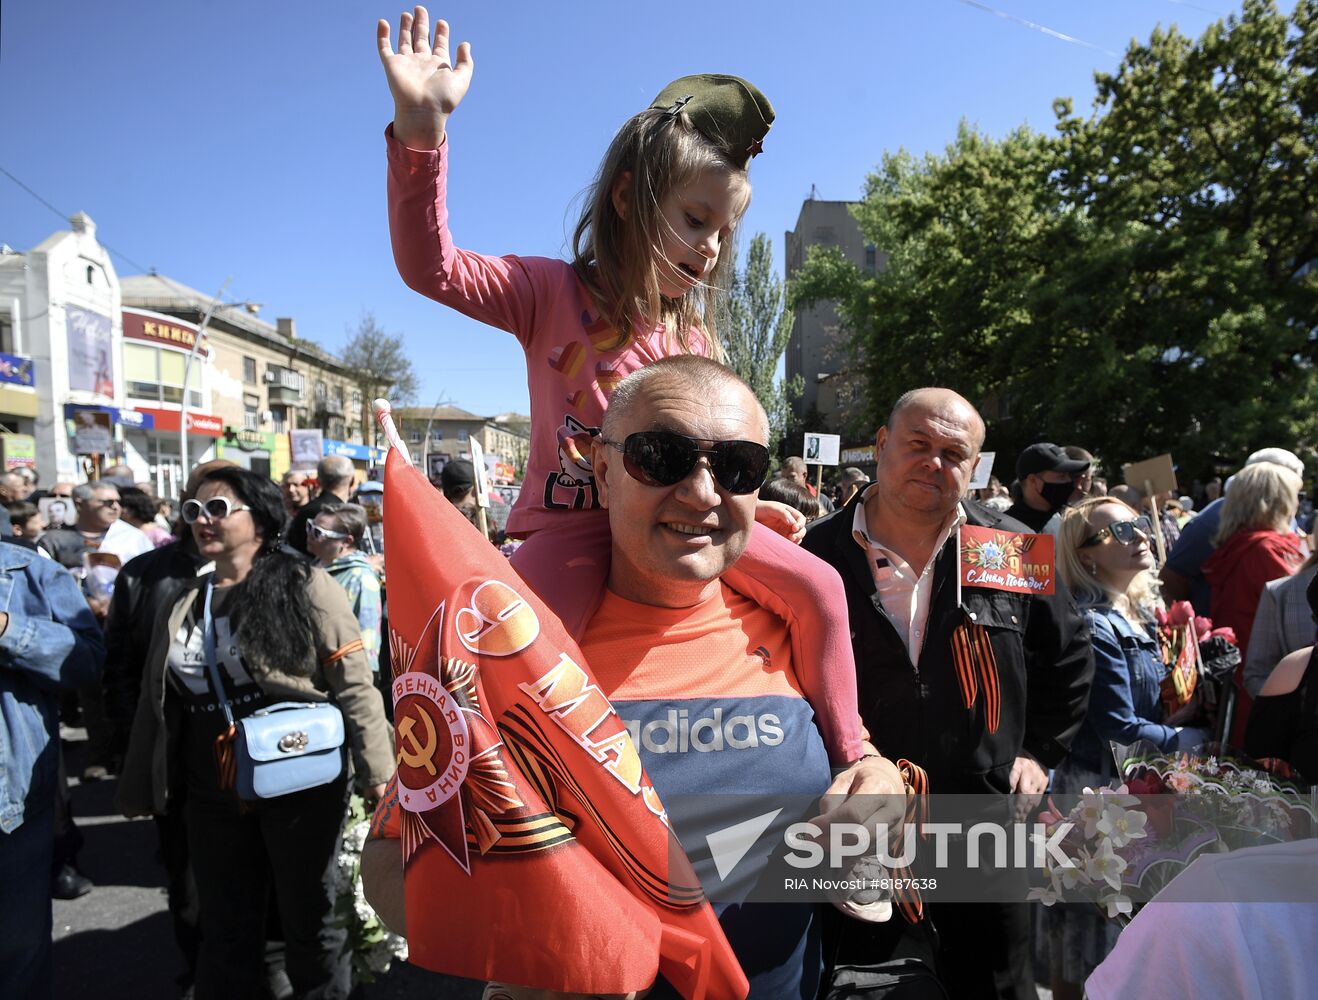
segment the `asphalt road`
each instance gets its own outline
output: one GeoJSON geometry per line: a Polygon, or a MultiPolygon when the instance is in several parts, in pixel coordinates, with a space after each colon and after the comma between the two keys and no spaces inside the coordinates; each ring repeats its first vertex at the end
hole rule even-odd
{"type": "MultiPolygon", "coordinates": [[[[185,968],[174,942],[165,894],[163,869],[156,858],[157,840],[154,824],[148,820],[126,820],[113,809],[114,779],[74,785],[72,795],[75,820],[85,839],[78,865],[97,887],[79,900],[53,902],[53,929],[57,1000],[135,1000],[178,997],[176,978],[185,968]]],[[[366,1000],[414,1000],[418,997],[437,1000],[478,1000],[482,985],[435,974],[398,962],[390,972],[374,983],[362,986],[353,996],[366,1000]]],[[[83,730],[66,729],[66,758],[70,775],[81,774],[83,730]]]]}

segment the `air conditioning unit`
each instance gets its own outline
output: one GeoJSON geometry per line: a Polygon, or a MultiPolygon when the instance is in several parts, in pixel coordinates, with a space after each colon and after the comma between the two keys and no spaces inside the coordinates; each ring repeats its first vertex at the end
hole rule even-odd
{"type": "Polygon", "coordinates": [[[265,383],[270,384],[278,383],[279,379],[279,376],[277,372],[271,369],[267,369],[264,374],[264,379],[265,383]]]}

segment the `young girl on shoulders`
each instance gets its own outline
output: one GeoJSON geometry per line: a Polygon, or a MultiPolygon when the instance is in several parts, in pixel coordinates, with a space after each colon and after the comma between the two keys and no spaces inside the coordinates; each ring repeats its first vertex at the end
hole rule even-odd
{"type": "MultiPolygon", "coordinates": [[[[748,81],[725,75],[686,76],[672,83],[619,130],[605,155],[573,238],[573,260],[481,254],[455,247],[447,222],[447,121],[470,87],[474,65],[470,45],[464,41],[450,60],[448,24],[438,20],[432,41],[425,7],[400,18],[397,53],[391,47],[389,23],[380,21],[376,38],[396,110],[387,134],[390,235],[399,273],[412,289],[517,337],[526,354],[532,416],[530,453],[523,488],[507,523],[509,534],[530,538],[517,553],[516,568],[538,590],[553,586],[556,607],[570,631],[579,632],[599,604],[607,571],[609,538],[591,466],[591,448],[613,389],[623,377],[656,359],[682,352],[723,359],[713,320],[715,298],[730,282],[731,243],[750,199],[748,163],[760,150],[775,116],[769,101],[748,81]],[[551,556],[569,540],[576,554],[571,572],[551,556]]],[[[833,570],[774,531],[800,538],[805,522],[780,504],[757,506],[757,520],[776,530],[755,530],[745,554],[724,580],[782,616],[791,627],[795,668],[836,766],[860,757],[862,741],[844,592],[833,570]]]]}

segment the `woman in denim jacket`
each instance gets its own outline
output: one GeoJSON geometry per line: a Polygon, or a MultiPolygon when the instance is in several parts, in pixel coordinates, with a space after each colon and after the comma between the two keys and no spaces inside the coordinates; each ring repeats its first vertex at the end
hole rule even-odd
{"type": "Polygon", "coordinates": [[[58,703],[62,692],[98,681],[105,655],[101,633],[76,581],[66,569],[32,549],[0,543],[0,901],[0,997],[49,997],[54,987],[51,960],[51,879],[58,748],[58,703]]]}
{"type": "MultiPolygon", "coordinates": [[[[1152,614],[1161,605],[1150,544],[1151,522],[1123,502],[1104,496],[1085,500],[1067,510],[1057,537],[1057,570],[1084,612],[1091,636],[1095,669],[1088,713],[1066,760],[1054,771],[1052,792],[1070,795],[1109,784],[1116,771],[1109,743],[1129,745],[1143,738],[1163,750],[1193,748],[1209,737],[1205,730],[1184,726],[1201,711],[1197,697],[1171,717],[1163,718],[1159,688],[1165,674],[1152,614]]],[[[1115,929],[1091,903],[1051,907],[1046,914],[1054,995],[1058,1000],[1081,996],[1081,984],[1115,944],[1115,929]]]]}

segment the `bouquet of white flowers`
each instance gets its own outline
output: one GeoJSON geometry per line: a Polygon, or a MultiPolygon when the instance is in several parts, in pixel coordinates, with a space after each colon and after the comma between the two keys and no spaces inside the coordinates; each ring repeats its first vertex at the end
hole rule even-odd
{"type": "Polygon", "coordinates": [[[1120,782],[1115,788],[1087,788],[1071,808],[1059,809],[1051,799],[1039,818],[1050,836],[1064,824],[1068,831],[1061,843],[1066,863],[1045,862],[1045,884],[1030,890],[1029,898],[1050,906],[1061,900],[1091,899],[1113,920],[1123,923],[1197,856],[1206,851],[1220,852],[1318,836],[1318,812],[1314,797],[1251,761],[1215,753],[1212,745],[1193,752],[1163,752],[1143,741],[1131,747],[1112,745],[1120,782]]]}
{"type": "Polygon", "coordinates": [[[335,910],[338,924],[348,931],[344,947],[352,953],[353,984],[373,982],[376,976],[387,971],[395,959],[406,960],[408,953],[406,939],[388,931],[365,898],[360,873],[361,850],[367,838],[370,818],[360,797],[355,794],[351,797],[335,871],[335,910]]]}

